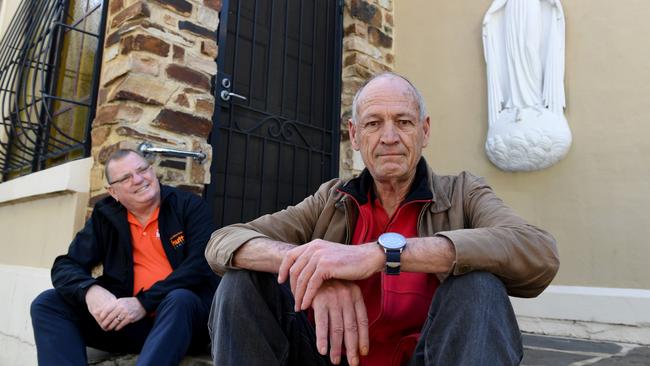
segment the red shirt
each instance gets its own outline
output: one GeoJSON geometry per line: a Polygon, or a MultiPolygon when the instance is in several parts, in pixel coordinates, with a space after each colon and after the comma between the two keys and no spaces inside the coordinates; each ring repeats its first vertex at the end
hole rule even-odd
{"type": "MultiPolygon", "coordinates": [[[[399,275],[387,275],[381,272],[357,283],[361,288],[368,314],[370,345],[369,355],[361,358],[361,365],[406,365],[412,354],[419,337],[419,333],[426,320],[428,311],[433,295],[439,284],[437,277],[433,274],[403,272],[399,275]]],[[[417,236],[417,221],[424,201],[414,201],[403,203],[390,218],[378,200],[369,197],[368,203],[359,206],[360,214],[354,230],[352,244],[360,244],[376,241],[381,234],[387,232],[397,232],[408,238],[417,236]]]]}

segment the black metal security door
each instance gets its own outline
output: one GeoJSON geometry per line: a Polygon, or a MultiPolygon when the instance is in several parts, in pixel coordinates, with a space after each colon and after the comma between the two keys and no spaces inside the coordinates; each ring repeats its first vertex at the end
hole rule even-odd
{"type": "Polygon", "coordinates": [[[315,191],[322,182],[338,175],[340,92],[341,2],[337,0],[231,0],[224,2],[221,14],[219,34],[219,73],[215,81],[215,96],[217,100],[211,143],[213,147],[212,178],[207,190],[208,198],[213,204],[217,226],[247,221],[263,214],[276,211],[298,202],[315,191]]]}

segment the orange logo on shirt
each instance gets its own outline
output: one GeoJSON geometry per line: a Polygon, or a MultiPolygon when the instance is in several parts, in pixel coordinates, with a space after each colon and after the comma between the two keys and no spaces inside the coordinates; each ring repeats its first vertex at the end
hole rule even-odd
{"type": "Polygon", "coordinates": [[[183,245],[184,243],[184,234],[182,231],[172,235],[172,237],[170,239],[171,243],[174,248],[177,248],[183,245]]]}

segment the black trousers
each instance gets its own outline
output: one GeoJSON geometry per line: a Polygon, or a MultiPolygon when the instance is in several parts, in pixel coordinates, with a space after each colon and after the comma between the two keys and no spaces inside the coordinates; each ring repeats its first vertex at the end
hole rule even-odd
{"type": "MultiPolygon", "coordinates": [[[[297,313],[293,311],[294,301],[288,285],[277,285],[276,275],[242,270],[228,272],[223,278],[213,301],[209,323],[214,363],[221,366],[234,365],[264,366],[273,365],[330,365],[329,356],[322,356],[317,352],[315,331],[303,312],[297,313]]],[[[409,366],[428,365],[518,365],[523,357],[521,337],[513,310],[502,282],[491,274],[483,272],[473,272],[462,276],[449,277],[436,291],[429,310],[427,321],[423,325],[420,338],[410,362],[409,366]]]]}

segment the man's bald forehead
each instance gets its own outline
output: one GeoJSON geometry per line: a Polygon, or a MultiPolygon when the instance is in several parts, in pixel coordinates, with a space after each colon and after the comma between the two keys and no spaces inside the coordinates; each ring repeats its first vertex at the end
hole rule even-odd
{"type": "Polygon", "coordinates": [[[417,107],[417,96],[411,84],[403,78],[394,74],[386,74],[373,79],[364,86],[358,97],[358,108],[368,103],[372,98],[376,87],[384,83],[392,84],[391,90],[395,95],[393,96],[397,99],[410,99],[417,107]]]}
{"type": "Polygon", "coordinates": [[[415,93],[414,88],[410,82],[402,77],[396,74],[390,73],[386,73],[378,76],[370,80],[363,86],[359,97],[363,98],[366,91],[381,83],[386,83],[393,84],[396,88],[392,90],[400,93],[400,96],[411,97],[415,97],[415,93]]]}
{"type": "Polygon", "coordinates": [[[356,123],[357,118],[360,108],[372,100],[373,98],[372,92],[378,84],[386,83],[393,84],[390,90],[396,93],[395,96],[396,99],[404,98],[410,100],[415,104],[414,108],[418,109],[419,119],[423,121],[426,116],[426,108],[422,96],[412,83],[406,78],[398,74],[391,72],[384,72],[373,77],[366,82],[357,92],[353,99],[352,114],[352,122],[356,123]]]}

